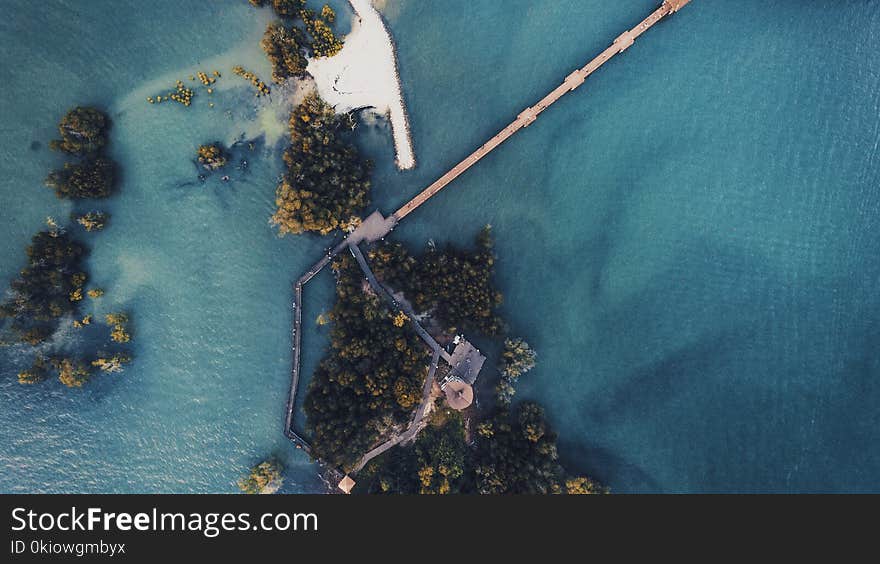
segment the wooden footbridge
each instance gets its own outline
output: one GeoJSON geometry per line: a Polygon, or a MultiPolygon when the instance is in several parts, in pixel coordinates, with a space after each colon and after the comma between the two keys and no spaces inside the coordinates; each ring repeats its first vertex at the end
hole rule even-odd
{"type": "MultiPolygon", "coordinates": [[[[374,242],[385,236],[403,219],[516,133],[532,124],[540,114],[568,93],[578,88],[592,74],[616,55],[631,47],[638,38],[658,22],[688,4],[692,0],[664,0],[661,6],[635,27],[619,35],[610,46],[583,67],[569,74],[562,83],[536,104],[523,110],[514,121],[387,218],[377,211],[365,219],[358,228],[331,249],[307,272],[294,285],[294,317],[292,337],[293,361],[290,391],[286,408],[285,435],[298,447],[311,454],[311,447],[303,437],[294,430],[294,415],[299,378],[300,365],[302,289],[304,285],[320,272],[338,254],[348,248],[359,261],[369,280],[372,276],[357,245],[361,242],[374,242]]],[[[406,432],[366,453],[357,466],[357,471],[373,457],[400,442],[412,440],[418,431],[439,354],[444,351],[437,346],[432,346],[433,356],[422,402],[406,432]]],[[[325,468],[328,481],[341,479],[343,473],[331,468],[325,468]]],[[[379,283],[372,279],[370,283],[379,288],[379,283]]],[[[426,340],[430,346],[433,339],[429,336],[426,340]]],[[[415,319],[414,313],[408,312],[411,319],[415,319]]]]}
{"type": "Polygon", "coordinates": [[[634,28],[621,34],[610,46],[585,66],[569,74],[562,84],[552,91],[536,104],[522,111],[514,121],[395,212],[392,216],[396,224],[453,181],[517,132],[533,123],[539,115],[565,95],[581,86],[589,76],[616,55],[631,47],[636,39],[662,19],[676,12],[691,0],[666,0],[660,7],[634,28]]]}

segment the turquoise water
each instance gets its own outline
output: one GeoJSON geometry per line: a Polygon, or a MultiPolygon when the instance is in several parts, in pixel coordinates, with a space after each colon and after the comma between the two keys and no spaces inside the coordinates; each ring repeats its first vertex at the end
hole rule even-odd
{"type": "MultiPolygon", "coordinates": [[[[654,30],[400,226],[394,235],[419,246],[427,240],[467,242],[485,222],[495,226],[506,318],[539,352],[539,366],[521,381],[519,396],[544,402],[561,436],[560,451],[569,466],[605,481],[616,491],[880,491],[880,358],[878,229],[880,116],[880,5],[866,1],[779,2],[697,0],[654,30]]],[[[113,225],[90,238],[92,277],[109,291],[97,312],[127,307],[134,316],[136,362],[128,371],[76,392],[51,383],[25,389],[13,377],[26,360],[18,349],[0,351],[0,491],[231,492],[241,471],[272,452],[288,464],[286,492],[320,490],[312,465],[281,436],[289,363],[290,284],[328,242],[314,237],[278,239],[269,226],[285,108],[279,93],[262,103],[228,70],[236,63],[270,76],[257,44],[267,16],[238,0],[207,3],[0,0],[9,18],[0,23],[0,34],[10,47],[1,53],[0,215],[6,242],[0,249],[0,277],[5,284],[23,264],[23,246],[49,215],[64,219],[70,211],[40,181],[59,159],[45,148],[60,115],[72,104],[91,102],[107,107],[114,121],[111,152],[125,170],[120,195],[108,203],[113,225]],[[225,184],[214,178],[200,185],[190,158],[199,142],[260,134],[266,139],[238,155],[251,165],[225,184]],[[212,111],[199,98],[192,108],[148,106],[144,98],[208,66],[224,71],[212,111]]],[[[419,167],[408,174],[395,171],[389,135],[381,124],[363,129],[362,145],[377,162],[375,204],[389,212],[491,135],[656,5],[650,0],[464,1],[387,0],[385,11],[397,44],[419,167]]],[[[330,303],[330,280],[308,287],[309,321],[330,303]]],[[[306,364],[316,362],[325,334],[316,329],[306,337],[306,364]]]]}

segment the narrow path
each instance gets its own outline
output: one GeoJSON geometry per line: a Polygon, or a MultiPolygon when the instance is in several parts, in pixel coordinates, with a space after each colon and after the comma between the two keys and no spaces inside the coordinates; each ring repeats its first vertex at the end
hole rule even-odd
{"type": "Polygon", "coordinates": [[[358,245],[354,244],[348,247],[355,258],[369,283],[376,293],[385,299],[394,308],[404,310],[414,328],[419,335],[432,350],[432,358],[430,368],[423,387],[422,399],[406,431],[395,436],[366,453],[352,470],[353,474],[360,471],[370,460],[383,453],[395,445],[413,440],[422,427],[422,422],[425,415],[430,401],[433,382],[441,355],[448,354],[426,330],[420,324],[411,308],[405,307],[394,298],[390,291],[377,280],[358,245]]]}
{"type": "Polygon", "coordinates": [[[369,451],[362,457],[352,471],[352,473],[356,473],[363,469],[369,461],[395,446],[399,444],[408,442],[414,439],[424,426],[423,423],[431,397],[431,392],[435,373],[438,367],[441,349],[434,350],[428,375],[425,381],[422,399],[409,426],[406,431],[392,438],[369,451]]]}
{"type": "Polygon", "coordinates": [[[338,246],[323,257],[295,282],[294,287],[292,337],[292,357],[291,382],[286,410],[284,434],[298,447],[302,449],[311,456],[311,445],[299,434],[293,428],[297,392],[298,392],[301,363],[301,352],[302,298],[303,286],[323,270],[338,253],[338,246]]]}

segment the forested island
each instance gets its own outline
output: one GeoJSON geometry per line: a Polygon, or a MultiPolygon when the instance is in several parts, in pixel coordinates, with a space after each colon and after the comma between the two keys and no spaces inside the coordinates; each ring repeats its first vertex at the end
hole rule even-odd
{"type": "MultiPolygon", "coordinates": [[[[605,491],[590,479],[568,474],[558,461],[556,439],[539,405],[529,402],[510,407],[518,378],[536,365],[536,354],[523,339],[508,338],[504,342],[495,397],[486,399],[484,407],[467,410],[467,416],[444,405],[438,397],[428,424],[411,446],[396,447],[370,462],[358,475],[360,493],[594,493],[605,491]]],[[[408,324],[406,316],[376,295],[353,257],[341,253],[331,264],[336,277],[336,301],[327,319],[332,323],[330,348],[311,380],[304,403],[313,456],[350,472],[363,454],[406,427],[419,400],[431,353],[408,324]]],[[[415,306],[416,310],[430,315],[430,328],[442,341],[464,328],[490,337],[500,335],[506,328],[497,311],[503,297],[492,283],[495,261],[491,231],[487,228],[480,232],[472,248],[429,246],[421,255],[413,255],[402,244],[386,241],[375,242],[367,252],[375,276],[415,306]]]]}
{"type": "Polygon", "coordinates": [[[277,211],[271,219],[281,234],[298,234],[308,231],[325,235],[337,229],[343,229],[357,224],[359,212],[369,205],[371,162],[363,158],[347,135],[356,126],[356,118],[351,114],[339,115],[316,94],[311,93],[291,113],[289,123],[291,144],[283,154],[287,169],[276,192],[277,211]]]}

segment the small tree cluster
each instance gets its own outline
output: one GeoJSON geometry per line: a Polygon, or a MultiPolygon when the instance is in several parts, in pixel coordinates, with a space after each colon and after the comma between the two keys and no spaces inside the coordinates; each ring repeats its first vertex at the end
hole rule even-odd
{"type": "Polygon", "coordinates": [[[123,313],[110,313],[105,316],[105,320],[107,325],[111,326],[111,340],[118,343],[128,343],[131,339],[127,326],[129,320],[127,314],[123,313]]]}
{"type": "Polygon", "coordinates": [[[343,42],[335,35],[330,26],[335,19],[335,13],[329,6],[325,5],[321,16],[316,15],[312,10],[302,10],[300,16],[310,36],[311,41],[310,46],[312,56],[317,57],[331,57],[338,53],[343,47],[343,42]]]}
{"type": "Polygon", "coordinates": [[[216,142],[211,144],[201,145],[198,149],[197,154],[198,162],[204,169],[213,171],[223,167],[227,164],[228,160],[226,151],[222,144],[216,142]]]}
{"type": "Polygon", "coordinates": [[[109,127],[109,120],[103,112],[94,108],[86,107],[76,107],[68,112],[62,119],[59,125],[61,139],[52,141],[50,147],[76,157],[78,161],[66,163],[63,168],[51,172],[44,183],[55,190],[57,197],[71,199],[104,198],[112,194],[115,183],[115,163],[103,154],[107,141],[107,131],[109,127]]]}
{"type": "Polygon", "coordinates": [[[99,231],[104,229],[110,216],[107,213],[99,211],[91,211],[81,215],[73,214],[71,218],[84,228],[87,232],[99,231]]]}
{"type": "Polygon", "coordinates": [[[496,388],[496,398],[503,404],[509,404],[515,394],[515,387],[520,376],[535,367],[537,354],[523,338],[509,339],[505,340],[499,368],[500,374],[500,380],[496,388]]]}
{"type": "Polygon", "coordinates": [[[270,459],[255,466],[251,469],[248,475],[238,481],[238,485],[242,492],[249,494],[272,494],[277,492],[283,484],[283,476],[282,478],[283,467],[279,461],[275,459],[270,459]]]}
{"type": "MultiPolygon", "coordinates": [[[[272,4],[276,14],[283,20],[269,24],[262,40],[261,44],[273,66],[273,79],[277,84],[291,77],[302,77],[306,75],[307,54],[316,57],[331,57],[343,48],[343,42],[330,28],[336,19],[336,14],[330,6],[324,5],[319,15],[312,10],[305,8],[305,0],[273,0],[272,4]],[[308,38],[303,31],[303,27],[308,34],[308,38]]],[[[254,5],[264,5],[263,1],[254,5]]]]}
{"type": "Polygon", "coordinates": [[[305,37],[301,29],[293,25],[286,25],[281,22],[275,22],[268,25],[262,40],[261,45],[266,53],[272,65],[272,77],[274,82],[281,83],[290,78],[306,76],[307,61],[305,51],[307,44],[305,37]]]}

